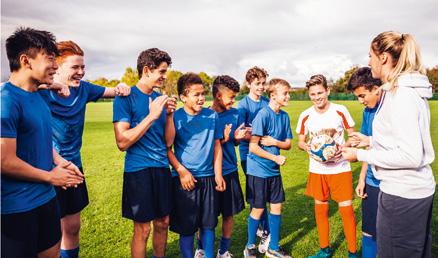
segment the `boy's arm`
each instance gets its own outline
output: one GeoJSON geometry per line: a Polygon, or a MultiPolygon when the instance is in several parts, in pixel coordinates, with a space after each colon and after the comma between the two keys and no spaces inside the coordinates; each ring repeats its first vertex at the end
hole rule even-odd
{"type": "Polygon", "coordinates": [[[364,190],[365,188],[365,181],[368,168],[368,163],[364,162],[363,161],[360,174],[358,182],[358,184],[355,190],[357,195],[361,198],[366,198],[367,196],[364,190]]]}
{"type": "Polygon", "coordinates": [[[66,167],[68,169],[76,173],[78,176],[83,177],[85,177],[84,176],[79,169],[74,163],[70,162],[65,159],[57,152],[55,148],[52,148],[53,156],[53,161],[55,165],[59,165],[67,163],[71,164],[70,165],[66,167]]]}
{"type": "Polygon", "coordinates": [[[150,112],[138,125],[133,128],[130,128],[130,123],[126,122],[115,122],[114,125],[115,134],[116,142],[118,147],[121,151],[125,151],[140,139],[147,131],[154,122],[159,118],[168,98],[165,94],[162,96],[158,97],[151,103],[149,108],[150,112]]]}
{"type": "Polygon", "coordinates": [[[214,167],[215,179],[217,186],[216,185],[216,190],[221,192],[226,190],[226,184],[223,178],[222,173],[222,165],[223,153],[220,141],[219,139],[216,139],[214,143],[214,167]]]}
{"type": "Polygon", "coordinates": [[[285,157],[281,155],[275,155],[268,152],[262,149],[258,144],[261,138],[260,136],[253,135],[251,138],[249,145],[249,151],[254,154],[260,157],[273,161],[279,165],[283,165],[285,162],[285,157]]]}
{"type": "Polygon", "coordinates": [[[174,113],[173,113],[166,115],[165,137],[165,139],[166,147],[169,148],[173,145],[176,133],[174,123],[174,113]]]}
{"type": "Polygon", "coordinates": [[[261,144],[265,146],[275,146],[281,149],[285,150],[289,150],[291,147],[291,139],[286,139],[285,141],[281,141],[274,138],[270,136],[265,136],[261,138],[261,144]]]}
{"type": "Polygon", "coordinates": [[[75,172],[67,168],[71,162],[58,165],[49,172],[34,167],[16,156],[16,138],[1,138],[1,174],[4,175],[21,180],[27,181],[47,183],[57,186],[66,187],[74,186],[83,182],[83,178],[75,173],[75,172]]]}
{"type": "Polygon", "coordinates": [[[120,83],[115,87],[106,87],[102,97],[105,98],[113,98],[117,95],[118,96],[127,96],[130,94],[131,88],[132,87],[130,87],[124,83],[120,83]]]}
{"type": "Polygon", "coordinates": [[[195,184],[197,181],[193,176],[177,159],[173,151],[171,146],[167,148],[167,154],[169,161],[171,165],[175,170],[178,173],[182,188],[187,191],[193,190],[195,188],[195,184]]]}
{"type": "Polygon", "coordinates": [[[298,139],[298,145],[299,149],[303,150],[304,151],[308,152],[310,151],[310,147],[309,144],[306,143],[306,136],[302,134],[299,134],[298,139]]]}

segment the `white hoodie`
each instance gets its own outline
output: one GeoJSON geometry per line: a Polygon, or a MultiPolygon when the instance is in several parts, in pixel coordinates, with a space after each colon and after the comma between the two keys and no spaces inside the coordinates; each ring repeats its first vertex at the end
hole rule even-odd
{"type": "Polygon", "coordinates": [[[380,189],[385,193],[409,199],[417,199],[429,197],[435,192],[435,181],[430,164],[433,162],[435,156],[430,133],[430,111],[427,99],[432,97],[432,87],[425,75],[414,73],[399,76],[397,83],[398,87],[395,92],[385,91],[382,101],[373,121],[373,134],[369,150],[358,150],[357,156],[358,160],[371,164],[376,178],[381,180],[380,189]]]}

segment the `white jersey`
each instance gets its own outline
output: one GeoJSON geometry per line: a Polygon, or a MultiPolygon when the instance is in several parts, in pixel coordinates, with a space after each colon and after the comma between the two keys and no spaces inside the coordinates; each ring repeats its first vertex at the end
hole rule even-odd
{"type": "MultiPolygon", "coordinates": [[[[333,103],[330,102],[328,110],[323,113],[318,113],[313,106],[307,109],[300,114],[296,130],[297,134],[309,136],[310,135],[328,134],[333,137],[336,142],[341,145],[345,143],[344,136],[344,131],[354,126],[354,122],[350,114],[345,106],[333,103]]],[[[336,174],[351,171],[351,167],[349,162],[342,158],[336,162],[324,163],[315,160],[309,157],[309,171],[318,174],[336,174]]]]}

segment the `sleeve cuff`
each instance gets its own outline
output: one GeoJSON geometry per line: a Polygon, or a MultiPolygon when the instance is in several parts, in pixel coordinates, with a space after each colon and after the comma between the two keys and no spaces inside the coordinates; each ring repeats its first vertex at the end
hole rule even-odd
{"type": "Polygon", "coordinates": [[[357,151],[357,160],[360,161],[369,163],[368,161],[369,151],[360,149],[359,149],[357,151]]]}

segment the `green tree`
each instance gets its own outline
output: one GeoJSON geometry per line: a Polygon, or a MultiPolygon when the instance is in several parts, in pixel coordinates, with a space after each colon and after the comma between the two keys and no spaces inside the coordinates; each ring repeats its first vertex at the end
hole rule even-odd
{"type": "Polygon", "coordinates": [[[201,72],[198,74],[203,82],[205,90],[205,95],[210,95],[212,90],[211,89],[212,84],[214,79],[204,72],[201,72]]]}
{"type": "Polygon", "coordinates": [[[115,79],[111,80],[109,80],[104,77],[101,77],[95,80],[88,80],[89,82],[100,86],[107,87],[114,87],[120,83],[120,81],[115,79]]]}
{"type": "Polygon", "coordinates": [[[167,77],[163,84],[163,93],[170,95],[178,95],[177,90],[177,82],[178,80],[182,75],[183,74],[179,71],[173,70],[168,70],[166,76],[167,77]]]}
{"type": "Polygon", "coordinates": [[[358,66],[354,66],[348,70],[344,73],[344,76],[335,81],[332,86],[331,91],[336,92],[345,92],[347,91],[346,88],[349,80],[352,74],[360,68],[358,66]]]}
{"type": "Polygon", "coordinates": [[[125,83],[130,86],[136,85],[138,81],[139,80],[138,75],[136,70],[131,68],[132,67],[127,67],[129,68],[126,68],[125,72],[121,79],[121,81],[125,83]]]}
{"type": "Polygon", "coordinates": [[[438,65],[433,68],[427,69],[427,75],[431,84],[432,84],[433,90],[434,93],[438,92],[438,65]]]}

